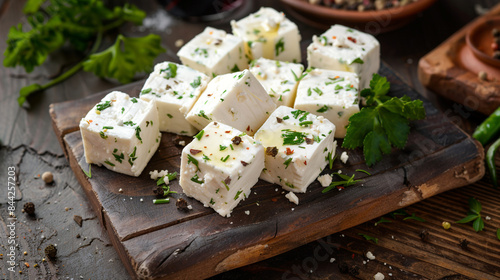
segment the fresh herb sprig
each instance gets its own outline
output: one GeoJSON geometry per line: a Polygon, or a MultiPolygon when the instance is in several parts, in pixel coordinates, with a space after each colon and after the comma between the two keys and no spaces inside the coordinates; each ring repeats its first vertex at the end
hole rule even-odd
{"type": "Polygon", "coordinates": [[[329,186],[324,189],[323,189],[322,193],[325,193],[339,186],[347,187],[363,181],[364,180],[355,180],[355,174],[351,175],[353,176],[348,176],[343,174],[337,173],[333,173],[333,175],[335,175],[339,176],[342,180],[332,182],[329,186]]]}
{"type": "Polygon", "coordinates": [[[484,228],[484,222],[482,218],[480,213],[482,209],[481,203],[477,200],[475,198],[471,197],[470,199],[469,197],[469,208],[470,208],[467,214],[467,216],[460,220],[455,222],[456,223],[466,223],[473,222],[472,227],[473,225],[473,229],[477,232],[482,231],[484,228]]]}
{"type": "Polygon", "coordinates": [[[352,149],[359,147],[363,147],[366,164],[370,166],[374,164],[382,159],[382,154],[387,154],[391,152],[391,146],[398,148],[403,148],[406,143],[410,129],[409,120],[417,120],[425,118],[425,109],[421,100],[411,100],[407,95],[400,98],[386,96],[390,88],[390,84],[385,77],[374,74],[370,84],[370,88],[361,91],[361,96],[366,98],[366,106],[359,112],[353,115],[349,119],[349,123],[342,147],[352,149]]]}
{"type": "Polygon", "coordinates": [[[378,238],[373,237],[369,235],[362,233],[358,233],[358,235],[363,236],[367,241],[371,241],[375,243],[376,244],[378,244],[378,240],[379,242],[378,238]]]}
{"type": "Polygon", "coordinates": [[[21,24],[11,27],[6,41],[7,47],[4,53],[3,66],[8,67],[22,66],[29,73],[45,62],[50,55],[69,43],[71,47],[82,54],[83,59],[71,68],[47,83],[43,85],[35,83],[22,88],[18,100],[19,106],[23,105],[29,95],[49,88],[67,79],[82,69],[92,72],[101,77],[115,78],[122,83],[130,82],[137,72],[145,72],[151,69],[154,58],[165,51],[160,45],[160,37],[156,35],[150,35],[139,38],[128,38],[119,34],[113,46],[101,52],[96,53],[100,46],[102,37],[116,33],[110,32],[128,22],[140,25],[145,17],[145,12],[130,4],[108,8],[102,0],[61,1],[56,0],[28,0],[23,9],[30,27],[26,32],[21,24]]]}

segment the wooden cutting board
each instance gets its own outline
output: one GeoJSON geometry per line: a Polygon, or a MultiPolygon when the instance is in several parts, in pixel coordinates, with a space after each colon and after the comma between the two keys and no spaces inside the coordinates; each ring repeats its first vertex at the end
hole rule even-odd
{"type": "MultiPolygon", "coordinates": [[[[171,183],[171,188],[179,193],[174,198],[184,197],[193,208],[187,213],[177,210],[173,198],[170,204],[156,205],[152,204],[155,182],[149,178],[148,171],[165,169],[179,172],[181,147],[174,144],[175,135],[164,132],[160,147],[140,177],[136,178],[112,172],[102,167],[92,166],[92,177],[88,178],[81,169],[89,169],[83,156],[82,140],[78,128],[79,119],[108,92],[103,92],[81,100],[52,104],[50,108],[54,128],[74,172],[128,271],[135,279],[193,279],[204,278],[276,255],[331,234],[356,225],[445,191],[467,185],[480,179],[484,175],[483,150],[479,144],[448,120],[425,99],[426,120],[412,122],[412,129],[405,150],[395,150],[372,168],[365,166],[361,149],[348,151],[349,159],[347,164],[336,161],[333,170],[363,178],[364,182],[344,189],[322,194],[322,188],[316,180],[305,194],[299,194],[300,204],[296,205],[288,201],[279,187],[262,181],[253,187],[252,194],[235,208],[230,218],[224,218],[195,200],[187,198],[176,180],[171,183]],[[371,172],[371,176],[354,170],[362,168],[371,172]]],[[[390,94],[396,96],[408,95],[412,98],[424,99],[404,83],[387,66],[383,65],[379,74],[387,76],[392,85],[390,94]]],[[[138,95],[143,81],[117,88],[134,96],[138,95]]],[[[338,148],[336,153],[341,153],[344,149],[338,148]]],[[[327,168],[324,173],[333,172],[327,168]]]]}

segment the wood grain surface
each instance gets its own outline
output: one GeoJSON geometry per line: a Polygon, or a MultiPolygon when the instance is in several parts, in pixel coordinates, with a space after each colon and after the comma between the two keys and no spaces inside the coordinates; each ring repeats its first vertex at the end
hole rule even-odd
{"type": "MultiPolygon", "coordinates": [[[[56,133],[61,133],[71,166],[94,208],[107,230],[125,265],[133,278],[146,279],[173,279],[207,277],[282,253],[311,241],[342,230],[430,197],[438,193],[475,182],[484,175],[483,148],[456,126],[444,118],[428,101],[424,100],[427,116],[425,120],[415,122],[405,149],[394,152],[372,168],[365,166],[361,149],[349,151],[349,165],[343,165],[339,160],[331,171],[342,169],[345,174],[353,174],[357,168],[367,170],[373,175],[358,173],[356,177],[365,180],[362,184],[326,194],[321,194],[322,188],[316,180],[305,194],[299,194],[300,203],[297,207],[285,198],[279,186],[260,181],[252,189],[252,194],[234,210],[230,218],[223,218],[209,208],[183,195],[177,180],[171,183],[171,188],[180,193],[173,198],[184,197],[194,208],[187,213],[176,210],[175,205],[152,205],[154,182],[149,177],[149,170],[167,170],[180,173],[180,156],[183,146],[175,146],[175,135],[168,133],[163,134],[159,149],[141,176],[136,178],[112,172],[102,167],[92,167],[92,178],[87,178],[82,169],[89,169],[84,159],[81,135],[77,128],[79,121],[107,92],[79,100],[51,105],[51,113],[56,133]]],[[[390,69],[383,65],[380,74],[386,76],[391,83],[391,95],[398,96],[407,95],[414,99],[421,97],[397,77],[390,69]]],[[[140,85],[132,84],[121,89],[133,96],[138,96],[140,85]]]]}
{"type": "MultiPolygon", "coordinates": [[[[7,167],[15,167],[17,177],[16,196],[17,240],[15,272],[8,272],[6,239],[9,219],[6,191],[0,192],[0,279],[130,279],[128,274],[98,217],[99,212],[93,211],[83,189],[74,175],[52,128],[48,104],[80,99],[119,86],[115,81],[99,78],[81,71],[63,83],[28,99],[29,108],[19,108],[16,101],[20,88],[34,82],[45,83],[55,74],[72,66],[82,58],[79,54],[63,49],[48,57],[47,63],[29,74],[21,68],[0,67],[0,180],[5,181],[7,167]],[[44,261],[44,248],[49,244],[57,244],[58,259],[44,261]],[[33,219],[22,213],[22,205],[28,201],[36,203],[37,215],[33,219]],[[46,171],[54,173],[55,183],[48,185],[38,179],[38,175],[46,171]],[[73,219],[74,215],[82,216],[83,220],[81,228],[73,219]]],[[[355,227],[314,241],[290,251],[256,263],[222,273],[209,279],[215,280],[230,279],[371,279],[378,272],[384,273],[386,279],[480,279],[474,272],[489,273],[484,279],[498,279],[500,242],[494,234],[500,226],[500,192],[493,189],[487,174],[481,181],[441,194],[404,208],[410,213],[425,218],[426,222],[384,216],[392,222],[373,225],[381,218],[376,218],[355,227]],[[467,198],[475,196],[483,205],[482,216],[492,218],[485,221],[486,231],[475,233],[470,224],[460,225],[453,222],[467,214],[467,198]],[[379,239],[378,244],[366,240],[358,233],[367,233],[379,239]],[[466,251],[457,244],[464,238],[471,242],[466,251]],[[427,241],[420,240],[419,233],[425,229],[430,233],[427,241]],[[452,222],[451,230],[444,230],[440,225],[444,221],[452,222]],[[372,251],[377,259],[369,261],[365,255],[366,251],[372,251]],[[483,263],[489,263],[488,270],[483,272],[483,263]]],[[[421,84],[418,78],[418,60],[472,20],[494,5],[498,4],[498,0],[439,0],[432,7],[421,14],[411,23],[401,29],[375,36],[380,41],[382,58],[403,80],[429,99],[445,118],[470,133],[485,115],[433,93],[421,84]]],[[[119,31],[131,36],[145,35],[152,32],[160,35],[167,52],[159,57],[157,61],[176,60],[176,41],[194,36],[204,28],[205,23],[187,22],[164,15],[158,0],[133,1],[134,4],[147,11],[148,24],[141,28],[126,26],[119,31]],[[155,21],[163,24],[154,26],[155,21]]],[[[26,0],[0,0],[0,54],[6,50],[5,40],[11,26],[28,22],[21,11],[26,0]]],[[[284,10],[279,1],[254,0],[246,1],[245,14],[264,5],[284,10]]],[[[297,24],[304,40],[302,47],[306,47],[311,36],[322,31],[305,25],[290,15],[297,24]]],[[[229,30],[227,22],[210,22],[214,27],[229,30]]],[[[238,13],[234,18],[244,16],[238,13]]]]}

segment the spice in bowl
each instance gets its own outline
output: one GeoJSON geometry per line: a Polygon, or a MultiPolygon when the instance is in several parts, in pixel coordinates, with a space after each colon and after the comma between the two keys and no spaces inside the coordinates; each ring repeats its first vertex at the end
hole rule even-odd
{"type": "Polygon", "coordinates": [[[337,9],[356,11],[362,12],[364,11],[381,10],[405,6],[419,0],[309,0],[310,4],[320,5],[337,9]]]}

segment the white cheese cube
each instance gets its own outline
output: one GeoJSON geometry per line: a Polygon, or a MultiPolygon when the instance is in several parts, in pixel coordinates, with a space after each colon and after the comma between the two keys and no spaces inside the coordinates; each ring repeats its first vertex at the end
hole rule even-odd
{"type": "Polygon", "coordinates": [[[292,192],[290,192],[284,196],[291,202],[296,204],[297,205],[299,204],[299,200],[297,196],[292,192]]]}
{"type": "Polygon", "coordinates": [[[226,33],[225,31],[216,29],[208,26],[204,31],[196,36],[179,50],[177,54],[184,65],[204,73],[210,77],[214,77],[221,74],[229,73],[243,70],[248,67],[248,61],[245,57],[243,39],[226,33]]]}
{"type": "Polygon", "coordinates": [[[222,216],[228,216],[241,200],[246,198],[251,192],[251,188],[257,183],[260,173],[264,167],[264,151],[262,145],[249,136],[236,129],[221,123],[211,122],[183,149],[181,158],[180,179],[180,184],[185,194],[198,200],[206,207],[211,207],[222,216]]]}
{"type": "Polygon", "coordinates": [[[259,82],[249,70],[230,74],[221,75],[212,80],[188,114],[186,118],[191,124],[199,129],[203,129],[210,121],[217,121],[228,125],[252,135],[256,132],[276,107],[271,98],[259,82]]]}
{"type": "Polygon", "coordinates": [[[348,125],[350,116],[359,112],[359,95],[358,88],[359,80],[357,74],[342,71],[338,71],[318,69],[314,69],[307,74],[300,82],[298,88],[294,108],[307,111],[315,114],[323,116],[336,125],[335,138],[344,138],[346,133],[346,126],[348,125]]]}
{"type": "Polygon", "coordinates": [[[280,106],[272,114],[255,135],[255,139],[260,142],[266,149],[265,162],[266,168],[261,175],[261,179],[281,185],[284,189],[294,192],[305,192],[310,183],[314,181],[329,161],[329,156],[333,157],[336,151],[333,149],[334,141],[335,125],[323,117],[314,115],[308,112],[299,110],[284,106],[280,106]]]}
{"type": "Polygon", "coordinates": [[[238,21],[231,21],[232,30],[233,34],[241,38],[245,41],[245,49],[247,57],[251,60],[256,59],[261,57],[283,61],[297,62],[301,62],[301,54],[300,45],[301,37],[298,29],[295,23],[286,18],[284,14],[277,11],[271,8],[263,7],[258,11],[238,21]]]}
{"type": "Polygon", "coordinates": [[[297,86],[304,69],[304,65],[286,62],[282,62],[275,60],[271,60],[263,58],[259,58],[251,63],[250,70],[263,86],[269,95],[278,106],[282,105],[290,107],[293,107],[295,99],[297,86]]]}
{"type": "Polygon", "coordinates": [[[159,126],[161,131],[170,132],[185,135],[194,135],[199,131],[187,121],[185,117],[207,85],[210,79],[207,75],[183,65],[170,62],[163,62],[156,65],[143,87],[140,95],[141,99],[147,101],[155,100],[157,105],[160,122],[159,126]]]}
{"type": "Polygon", "coordinates": [[[131,98],[123,92],[113,91],[105,96],[97,105],[93,107],[81,121],[79,125],[82,137],[86,162],[90,164],[104,165],[108,169],[121,173],[133,176],[139,176],[157,149],[161,138],[159,130],[159,122],[158,113],[155,102],[148,102],[135,98],[131,98]]]}
{"type": "Polygon", "coordinates": [[[360,78],[360,88],[369,88],[369,83],[374,73],[378,72],[380,64],[380,45],[376,38],[371,35],[340,25],[335,25],[318,37],[313,35],[313,42],[307,47],[307,58],[309,67],[352,72],[356,73],[360,78]]]}

